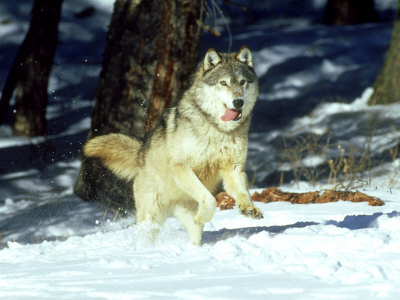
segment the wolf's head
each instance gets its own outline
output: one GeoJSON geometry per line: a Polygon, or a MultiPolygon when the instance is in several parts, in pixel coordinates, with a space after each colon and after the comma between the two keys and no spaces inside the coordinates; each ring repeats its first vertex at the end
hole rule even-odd
{"type": "Polygon", "coordinates": [[[210,116],[214,118],[214,122],[222,129],[230,131],[239,126],[241,121],[248,119],[255,104],[258,94],[258,84],[257,77],[253,68],[253,63],[251,51],[244,45],[237,53],[219,53],[214,49],[209,49],[205,55],[201,69],[201,96],[199,100],[201,109],[210,116]]]}

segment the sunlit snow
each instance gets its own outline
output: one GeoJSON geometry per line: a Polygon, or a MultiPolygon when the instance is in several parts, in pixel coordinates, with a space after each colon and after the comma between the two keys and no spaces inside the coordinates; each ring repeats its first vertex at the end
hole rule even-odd
{"type": "MultiPolygon", "coordinates": [[[[168,218],[154,246],[148,243],[146,225],[136,225],[134,214],[123,218],[114,211],[96,203],[85,202],[74,195],[73,188],[80,166],[79,155],[89,129],[91,109],[96,91],[108,25],[113,7],[113,0],[65,0],[59,31],[59,42],[50,80],[48,112],[49,133],[46,137],[28,138],[12,136],[11,117],[0,128],[0,299],[297,299],[400,299],[400,158],[397,152],[400,138],[400,104],[369,107],[367,101],[373,92],[372,85],[382,65],[390,41],[393,16],[397,1],[376,0],[376,7],[386,19],[379,23],[330,28],[319,23],[326,0],[294,1],[289,5],[284,1],[253,2],[266,15],[254,18],[252,25],[247,25],[242,11],[232,10],[229,16],[234,51],[246,43],[252,51],[260,84],[260,96],[254,114],[249,140],[247,172],[253,191],[282,183],[282,190],[292,192],[307,192],[334,187],[328,180],[327,160],[339,161],[343,153],[358,160],[362,154],[373,162],[354,183],[362,192],[386,201],[384,206],[376,207],[363,203],[337,202],[322,204],[298,205],[285,202],[254,203],[264,213],[264,219],[253,220],[240,215],[237,209],[217,211],[211,222],[206,224],[201,248],[191,245],[185,232],[177,220],[168,218]],[[299,173],[317,169],[315,182],[291,175],[296,167],[299,173]],[[73,16],[89,6],[95,7],[94,15],[79,20],[73,16]],[[316,142],[316,146],[304,149],[304,141],[316,142]]],[[[27,31],[32,0],[0,2],[0,81],[3,85],[14,56],[27,31]]],[[[225,30],[220,38],[206,34],[203,40],[202,54],[210,47],[226,52],[229,38],[225,30]]]]}

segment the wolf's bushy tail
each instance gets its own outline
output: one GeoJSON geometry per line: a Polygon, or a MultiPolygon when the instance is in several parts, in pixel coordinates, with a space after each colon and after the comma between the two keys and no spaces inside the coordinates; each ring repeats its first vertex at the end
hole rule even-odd
{"type": "Polygon", "coordinates": [[[138,139],[132,138],[122,134],[109,134],[102,136],[96,137],[88,141],[83,148],[84,155],[88,157],[94,157],[98,158],[117,176],[128,181],[133,180],[138,172],[140,165],[138,154],[142,143],[138,139]]]}

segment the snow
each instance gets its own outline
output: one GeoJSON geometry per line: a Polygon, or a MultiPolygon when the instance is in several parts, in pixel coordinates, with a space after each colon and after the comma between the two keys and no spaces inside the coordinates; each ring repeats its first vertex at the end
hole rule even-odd
{"type": "Polygon", "coordinates": [[[251,224],[242,231],[237,230],[236,224],[243,218],[235,211],[218,212],[204,234],[205,242],[201,248],[188,244],[186,235],[175,220],[169,220],[155,246],[143,245],[140,241],[144,239],[145,230],[139,226],[103,227],[91,234],[70,237],[64,241],[42,242],[38,244],[24,244],[9,241],[9,247],[0,251],[0,291],[10,299],[72,299],[78,298],[125,299],[240,299],[273,297],[279,299],[343,299],[378,298],[395,299],[400,291],[398,286],[400,261],[400,216],[398,211],[397,199],[393,198],[382,208],[370,208],[363,204],[355,204],[342,202],[306,207],[287,204],[257,205],[268,218],[251,224]]]}
{"type": "MultiPolygon", "coordinates": [[[[307,182],[304,177],[289,177],[294,167],[322,171],[328,159],[337,160],[342,153],[351,154],[358,160],[360,153],[367,153],[371,163],[357,184],[360,192],[385,200],[385,205],[377,207],[342,201],[332,203],[303,205],[280,202],[254,204],[264,213],[264,219],[253,220],[240,215],[237,209],[217,211],[211,222],[206,225],[201,248],[191,245],[185,232],[177,220],[168,219],[154,245],[147,241],[148,225],[136,225],[133,214],[123,217],[116,211],[96,203],[84,202],[74,195],[73,188],[80,166],[79,155],[90,125],[90,113],[96,91],[107,27],[113,6],[112,0],[64,0],[59,43],[49,85],[49,133],[46,137],[26,138],[13,136],[9,119],[0,126],[0,299],[399,299],[400,292],[400,158],[397,152],[400,138],[400,104],[369,107],[367,101],[373,92],[372,85],[381,67],[389,44],[396,1],[384,0],[375,1],[383,20],[379,23],[340,27],[326,27],[318,22],[326,0],[292,1],[290,6],[282,1],[251,2],[257,9],[252,25],[245,25],[242,13],[225,6],[226,15],[232,23],[232,41],[234,50],[245,43],[252,49],[257,73],[260,79],[260,99],[256,107],[249,142],[248,172],[253,191],[278,184],[284,172],[282,190],[292,192],[305,192],[330,188],[326,173],[307,182]],[[298,161],[284,159],[281,139],[286,139],[288,147],[297,146],[313,134],[322,142],[313,149],[297,153],[298,161]],[[73,16],[89,6],[96,7],[90,18],[78,19],[73,16]]],[[[14,55],[28,28],[31,0],[0,2],[0,77],[3,84],[14,55]]],[[[208,35],[204,39],[202,53],[210,46],[225,51],[230,37],[224,31],[221,39],[208,35]]]]}

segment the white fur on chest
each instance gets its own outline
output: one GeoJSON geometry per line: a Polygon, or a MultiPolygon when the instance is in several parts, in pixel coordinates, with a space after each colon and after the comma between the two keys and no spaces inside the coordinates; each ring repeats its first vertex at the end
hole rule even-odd
{"type": "Polygon", "coordinates": [[[217,134],[219,135],[206,136],[197,136],[193,135],[189,136],[185,136],[177,146],[181,148],[178,152],[179,155],[178,160],[184,162],[189,167],[194,169],[201,168],[201,165],[210,165],[210,166],[233,163],[238,160],[241,160],[245,155],[247,144],[244,138],[233,137],[226,134],[217,134]]]}

